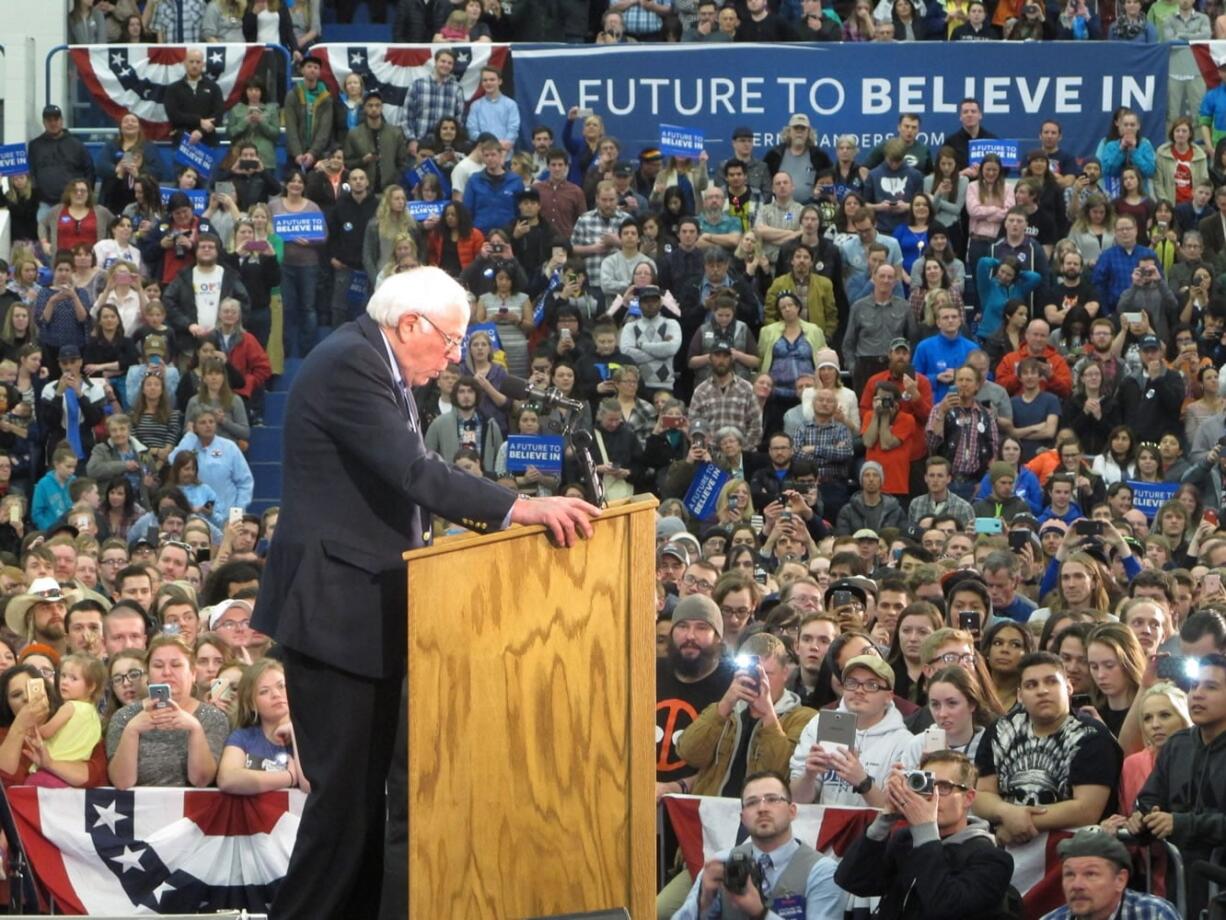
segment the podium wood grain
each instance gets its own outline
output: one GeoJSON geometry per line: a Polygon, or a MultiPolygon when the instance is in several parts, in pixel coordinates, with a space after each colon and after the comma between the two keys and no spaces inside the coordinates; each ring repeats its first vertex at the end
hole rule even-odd
{"type": "Polygon", "coordinates": [[[409,583],[408,728],[410,918],[509,918],[625,906],[633,917],[654,916],[655,807],[653,761],[655,500],[632,500],[603,512],[593,538],[570,550],[553,548],[539,528],[519,528],[481,537],[462,536],[407,554],[409,583]]]}

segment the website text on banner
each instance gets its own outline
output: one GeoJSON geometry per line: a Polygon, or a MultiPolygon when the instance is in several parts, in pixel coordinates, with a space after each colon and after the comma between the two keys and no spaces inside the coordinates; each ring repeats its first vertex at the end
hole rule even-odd
{"type": "Polygon", "coordinates": [[[868,56],[860,45],[736,45],[606,46],[578,49],[541,45],[516,46],[514,53],[514,95],[520,107],[524,145],[533,126],[546,123],[560,136],[569,107],[590,108],[604,119],[606,132],[631,151],[658,144],[661,123],[703,132],[712,163],[731,155],[730,134],[737,125],[749,125],[759,149],[779,143],[781,130],[793,113],[811,117],[821,146],[832,153],[839,134],[856,134],[864,150],[895,133],[899,112],[919,113],[923,120],[920,138],[934,148],[959,129],[958,102],[970,96],[982,102],[984,128],[999,136],[1037,140],[1043,120],[1054,117],[1064,128],[1063,148],[1077,156],[1089,156],[1107,132],[1114,109],[1125,104],[1140,113],[1143,133],[1157,146],[1164,138],[1169,51],[1166,46],[1107,42],[967,43],[942,44],[938,55],[930,43],[876,45],[868,56]]]}

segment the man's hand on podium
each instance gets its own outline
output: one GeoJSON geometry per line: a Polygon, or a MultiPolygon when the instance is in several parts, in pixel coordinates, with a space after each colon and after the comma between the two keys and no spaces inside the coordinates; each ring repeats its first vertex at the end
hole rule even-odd
{"type": "Polygon", "coordinates": [[[590,520],[599,515],[600,510],[582,499],[556,496],[516,500],[511,511],[511,522],[524,525],[539,524],[546,526],[558,544],[569,547],[575,545],[578,539],[591,537],[593,530],[590,520]]]}

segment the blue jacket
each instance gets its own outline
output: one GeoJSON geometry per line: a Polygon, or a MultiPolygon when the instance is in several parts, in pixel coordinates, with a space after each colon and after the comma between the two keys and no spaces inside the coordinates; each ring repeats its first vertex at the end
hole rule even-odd
{"type": "Polygon", "coordinates": [[[69,491],[69,485],[76,476],[70,477],[67,482],[62,483],[56,478],[54,470],[49,470],[36,484],[30,513],[31,519],[38,530],[45,530],[51,526],[72,507],[72,503],[69,491]]]}
{"type": "Polygon", "coordinates": [[[1034,271],[1024,270],[1020,272],[1012,285],[1005,287],[995,278],[995,272],[1001,260],[983,256],[977,263],[976,271],[977,293],[980,299],[981,317],[977,332],[978,336],[982,339],[988,338],[998,330],[1003,320],[1004,304],[1012,298],[1026,299],[1042,282],[1041,276],[1034,271]]]}
{"type": "Polygon", "coordinates": [[[1215,140],[1221,135],[1226,133],[1226,84],[1219,84],[1218,86],[1208,91],[1203,98],[1199,112],[1199,123],[1210,127],[1215,140]]]}
{"type": "MultiPolygon", "coordinates": [[[[1027,502],[1036,518],[1041,512],[1043,507],[1043,491],[1038,479],[1033,472],[1024,466],[1020,466],[1015,481],[1014,494],[1027,502]]],[[[991,492],[990,474],[985,474],[973,497],[976,502],[990,497],[991,492]]]]}
{"type": "Polygon", "coordinates": [[[939,333],[922,340],[916,348],[913,359],[913,365],[916,371],[925,375],[932,383],[934,405],[942,400],[952,385],[937,381],[937,375],[947,370],[955,370],[963,365],[970,352],[980,348],[976,343],[960,335],[951,340],[939,333]]]}
{"type": "Polygon", "coordinates": [[[470,177],[465,187],[463,203],[472,215],[474,225],[486,235],[492,230],[513,223],[517,214],[516,194],[524,190],[524,183],[517,174],[507,172],[496,178],[490,176],[484,168],[470,177]]]}

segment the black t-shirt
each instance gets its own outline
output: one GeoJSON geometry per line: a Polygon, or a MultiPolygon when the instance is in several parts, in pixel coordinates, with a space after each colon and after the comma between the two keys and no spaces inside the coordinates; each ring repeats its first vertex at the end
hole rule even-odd
{"type": "Polygon", "coordinates": [[[1070,800],[1076,785],[1100,785],[1111,789],[1111,794],[1104,813],[1113,814],[1116,807],[1116,791],[1122,765],[1122,754],[1117,743],[1103,724],[1089,717],[1071,714],[1059,731],[1043,738],[1034,734],[1028,714],[1023,709],[1003,716],[987,729],[976,754],[976,765],[981,776],[996,775],[1001,799],[1011,804],[1039,806],[1070,800]]]}
{"type": "Polygon", "coordinates": [[[676,755],[676,743],[680,735],[708,705],[720,701],[735,675],[735,663],[725,657],[711,674],[697,682],[687,683],[677,679],[667,659],[658,659],[656,679],[657,700],[656,717],[657,782],[671,782],[693,775],[698,771],[676,755]]]}

